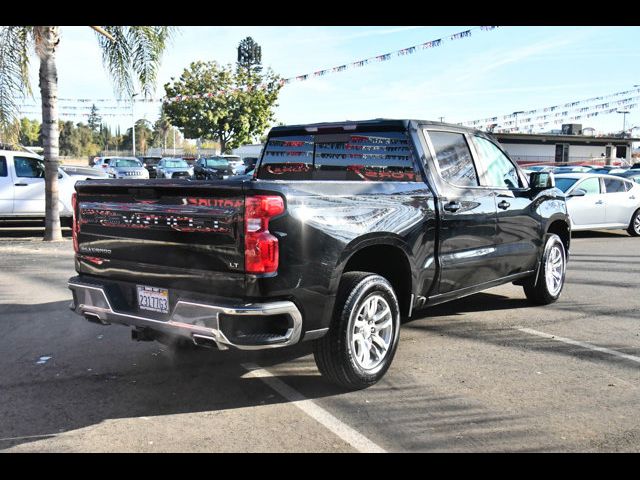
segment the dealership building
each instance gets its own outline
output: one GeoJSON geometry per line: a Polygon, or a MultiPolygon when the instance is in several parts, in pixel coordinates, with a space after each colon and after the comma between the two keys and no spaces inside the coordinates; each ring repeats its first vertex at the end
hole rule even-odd
{"type": "Polygon", "coordinates": [[[594,129],[588,128],[582,129],[580,124],[566,124],[559,133],[541,133],[537,134],[515,133],[493,133],[494,137],[497,139],[513,160],[522,165],[559,162],[566,163],[596,163],[600,164],[627,165],[632,163],[633,143],[640,142],[640,138],[634,138],[611,135],[612,136],[594,136],[594,129]]]}

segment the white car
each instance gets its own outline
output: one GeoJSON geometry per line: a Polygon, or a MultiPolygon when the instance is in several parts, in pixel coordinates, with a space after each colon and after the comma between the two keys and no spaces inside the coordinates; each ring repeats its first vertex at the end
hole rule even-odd
{"type": "Polygon", "coordinates": [[[97,157],[94,161],[93,169],[105,172],[114,178],[123,178],[131,180],[144,179],[149,179],[149,172],[144,166],[142,162],[134,157],[97,157]]]}
{"type": "MultiPolygon", "coordinates": [[[[32,153],[6,150],[0,150],[0,217],[7,218],[32,218],[45,216],[45,168],[43,158],[32,153]]],[[[109,178],[106,173],[96,171],[89,167],[71,166],[60,166],[58,175],[59,197],[59,209],[61,218],[72,218],[72,204],[71,199],[75,184],[78,180],[109,178]]]]}
{"type": "Polygon", "coordinates": [[[245,173],[246,169],[246,165],[240,157],[236,155],[218,155],[228,161],[232,171],[233,175],[240,175],[245,173]]]}
{"type": "Polygon", "coordinates": [[[626,229],[631,236],[640,236],[640,184],[617,176],[603,174],[577,173],[555,175],[555,181],[556,187],[565,192],[567,207],[571,221],[571,227],[572,231],[603,229],[626,229]]]}

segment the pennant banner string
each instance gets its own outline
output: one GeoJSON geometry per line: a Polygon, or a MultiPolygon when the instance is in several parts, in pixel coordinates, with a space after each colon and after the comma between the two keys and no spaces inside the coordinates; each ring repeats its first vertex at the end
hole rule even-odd
{"type": "MultiPolygon", "coordinates": [[[[479,120],[461,122],[460,124],[468,126],[473,126],[481,124],[496,123],[504,120],[515,119],[517,114],[523,117],[543,113],[549,113],[558,111],[569,108],[572,109],[595,101],[608,99],[629,94],[640,93],[640,88],[634,88],[624,91],[618,92],[603,96],[594,97],[577,101],[546,107],[540,108],[533,110],[519,112],[501,116],[490,117],[479,120]]],[[[520,117],[518,117],[518,123],[520,123],[520,117]]]]}

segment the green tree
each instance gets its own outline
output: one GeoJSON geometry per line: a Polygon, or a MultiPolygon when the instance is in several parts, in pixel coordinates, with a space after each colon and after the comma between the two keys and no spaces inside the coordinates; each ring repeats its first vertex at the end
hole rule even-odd
{"type": "MultiPolygon", "coordinates": [[[[136,152],[139,154],[143,154],[151,146],[151,142],[153,135],[153,131],[151,128],[151,123],[145,119],[140,119],[135,122],[136,134],[135,132],[136,148],[136,152]]],[[[130,127],[123,136],[122,147],[126,150],[132,150],[132,130],[130,127]]]]}
{"type": "Polygon", "coordinates": [[[36,120],[30,120],[27,118],[22,118],[20,122],[19,144],[27,146],[41,146],[40,137],[40,123],[36,120]]]}
{"type": "Polygon", "coordinates": [[[59,121],[59,154],[63,156],[69,156],[73,155],[72,135],[75,127],[72,121],[67,121],[65,122],[59,121]]]}
{"type": "MultiPolygon", "coordinates": [[[[61,41],[59,26],[0,26],[0,133],[5,141],[15,142],[18,136],[17,126],[18,104],[20,99],[31,93],[29,78],[29,61],[31,50],[35,51],[40,60],[39,81],[42,109],[42,133],[45,163],[45,207],[46,211],[44,241],[62,240],[58,203],[59,129],[57,104],[58,100],[56,53],[61,41]]],[[[115,91],[132,97],[138,85],[146,97],[153,93],[161,56],[172,31],[171,27],[157,26],[106,26],[91,28],[96,29],[105,67],[115,81],[115,91]]]]}
{"type": "Polygon", "coordinates": [[[247,37],[241,41],[237,49],[237,70],[244,70],[250,73],[260,73],[262,69],[262,57],[260,45],[251,38],[253,37],[247,37]]]}
{"type": "Polygon", "coordinates": [[[227,152],[243,144],[251,142],[253,138],[262,134],[268,127],[274,118],[274,110],[281,85],[279,77],[269,69],[266,73],[249,72],[244,69],[233,70],[231,65],[221,66],[217,63],[197,61],[190,64],[178,80],[172,78],[172,82],[165,84],[165,93],[169,97],[217,92],[210,97],[163,103],[163,110],[172,125],[179,127],[186,138],[198,138],[219,141],[222,152],[227,152]]]}
{"type": "Polygon", "coordinates": [[[161,109],[160,118],[155,122],[153,130],[152,139],[152,146],[157,147],[161,147],[166,148],[167,138],[168,133],[171,129],[171,125],[166,115],[161,109]]]}
{"type": "Polygon", "coordinates": [[[101,125],[102,117],[98,114],[98,110],[94,103],[92,104],[91,111],[88,118],[88,125],[91,130],[97,133],[99,130],[101,125]]]}
{"type": "Polygon", "coordinates": [[[110,145],[112,141],[113,136],[109,127],[101,124],[98,139],[98,145],[102,148],[100,149],[108,150],[110,145]]]}

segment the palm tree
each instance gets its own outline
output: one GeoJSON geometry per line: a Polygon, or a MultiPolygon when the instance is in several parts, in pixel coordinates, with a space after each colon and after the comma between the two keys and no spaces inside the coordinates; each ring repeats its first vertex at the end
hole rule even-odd
{"type": "MultiPolygon", "coordinates": [[[[0,26],[0,132],[4,141],[15,142],[19,133],[18,110],[18,100],[32,94],[29,78],[29,56],[33,48],[40,59],[39,80],[42,110],[42,133],[45,163],[45,198],[46,212],[44,241],[62,240],[58,203],[59,129],[58,124],[56,51],[60,42],[60,26],[0,26]]],[[[123,94],[131,99],[138,85],[146,98],[153,94],[161,56],[173,31],[173,27],[157,26],[106,26],[93,28],[97,33],[97,39],[102,51],[103,62],[114,82],[115,90],[120,98],[123,94]]]]}

